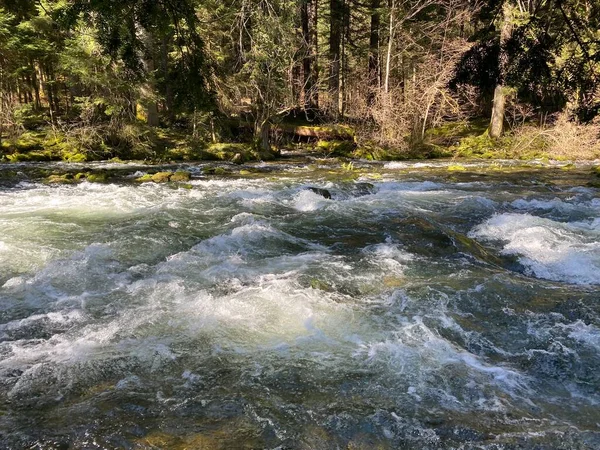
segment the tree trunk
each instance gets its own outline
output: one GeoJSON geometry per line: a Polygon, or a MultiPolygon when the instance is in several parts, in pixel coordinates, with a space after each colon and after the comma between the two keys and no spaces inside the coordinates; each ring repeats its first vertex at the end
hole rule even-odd
{"type": "Polygon", "coordinates": [[[506,98],[506,88],[504,84],[504,79],[508,63],[508,55],[505,48],[506,42],[510,39],[512,32],[512,8],[508,1],[503,4],[502,26],[501,24],[499,63],[499,79],[494,91],[494,95],[492,109],[490,124],[488,131],[490,137],[495,139],[500,137],[504,130],[504,121],[506,98]]]}
{"type": "Polygon", "coordinates": [[[31,62],[32,72],[32,80],[35,96],[35,108],[39,110],[41,107],[40,93],[40,89],[38,77],[37,72],[37,68],[33,61],[31,62]]]}
{"type": "Polygon", "coordinates": [[[394,30],[394,23],[395,1],[393,0],[389,0],[389,24],[388,45],[386,59],[386,63],[384,83],[384,92],[387,94],[389,91],[389,83],[391,67],[391,62],[393,46],[394,30]]]}
{"type": "Polygon", "coordinates": [[[502,84],[498,84],[495,88],[492,109],[490,124],[489,129],[489,136],[493,138],[497,138],[501,136],[503,132],[504,118],[506,98],[504,91],[504,87],[502,84]]]}
{"type": "Polygon", "coordinates": [[[329,81],[330,109],[334,116],[339,116],[340,87],[340,52],[342,32],[343,22],[343,5],[342,0],[330,0],[330,22],[329,45],[329,61],[330,59],[329,81]]]}
{"type": "Polygon", "coordinates": [[[315,22],[316,18],[316,0],[302,0],[301,6],[302,41],[304,46],[302,67],[303,73],[303,106],[305,109],[314,108],[317,102],[315,101],[316,91],[315,93],[316,85],[316,29],[311,28],[316,26],[315,22]]]}
{"type": "Polygon", "coordinates": [[[369,84],[370,90],[368,96],[368,104],[372,105],[374,101],[376,92],[380,86],[380,74],[379,51],[379,38],[381,21],[380,6],[381,0],[371,0],[371,20],[370,27],[369,50],[369,59],[368,63],[369,77],[369,84]]]}
{"type": "Polygon", "coordinates": [[[146,82],[142,88],[143,93],[145,97],[146,117],[147,124],[152,127],[157,127],[159,124],[158,105],[155,99],[156,91],[155,68],[155,55],[154,40],[150,33],[143,29],[143,41],[145,46],[144,53],[144,66],[146,74],[146,82]]]}
{"type": "MultiPolygon", "coordinates": [[[[149,126],[153,127],[157,127],[159,125],[158,110],[158,106],[153,98],[148,98],[146,106],[146,122],[149,126]]],[[[156,86],[154,80],[154,59],[151,57],[146,60],[146,69],[149,75],[147,86],[148,96],[151,97],[156,94],[156,86]]]]}
{"type": "Polygon", "coordinates": [[[346,0],[342,0],[343,5],[342,28],[342,35],[340,53],[340,91],[338,109],[339,113],[343,117],[345,113],[346,98],[347,92],[347,81],[346,77],[347,73],[348,65],[346,50],[346,45],[349,39],[350,21],[350,15],[347,10],[346,0]]]}
{"type": "Polygon", "coordinates": [[[271,128],[271,124],[269,119],[262,121],[257,124],[258,126],[256,130],[256,135],[259,139],[260,149],[264,152],[271,152],[270,136],[271,128]]]}
{"type": "Polygon", "coordinates": [[[312,25],[311,31],[312,37],[312,48],[314,56],[312,67],[313,79],[314,83],[313,96],[314,104],[315,108],[319,109],[319,52],[318,29],[318,16],[319,0],[312,0],[312,7],[309,11],[310,16],[309,20],[312,25]]]}
{"type": "Polygon", "coordinates": [[[174,120],[174,116],[173,101],[174,103],[173,93],[169,79],[169,62],[168,53],[171,40],[171,35],[163,35],[161,39],[161,67],[162,77],[165,88],[165,110],[167,118],[172,122],[174,120]]]}

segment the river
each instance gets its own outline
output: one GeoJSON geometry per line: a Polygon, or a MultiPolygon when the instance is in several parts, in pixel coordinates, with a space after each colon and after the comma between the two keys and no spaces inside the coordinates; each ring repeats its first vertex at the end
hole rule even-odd
{"type": "MultiPolygon", "coordinates": [[[[283,449],[591,449],[600,447],[600,189],[589,186],[588,167],[503,169],[510,166],[479,163],[455,167],[448,163],[408,163],[329,165],[317,162],[250,166],[241,174],[205,175],[200,165],[185,165],[194,175],[188,185],[136,183],[125,177],[117,182],[52,185],[22,177],[0,187],[0,447],[14,449],[124,448],[283,449]]],[[[131,179],[150,169],[123,165],[131,179]]],[[[3,166],[1,171],[28,169],[23,166],[3,166]]]]}

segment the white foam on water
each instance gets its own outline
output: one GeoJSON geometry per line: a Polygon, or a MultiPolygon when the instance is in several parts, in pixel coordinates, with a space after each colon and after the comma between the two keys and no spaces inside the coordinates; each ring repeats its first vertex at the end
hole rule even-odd
{"type": "Polygon", "coordinates": [[[583,321],[579,320],[571,324],[559,326],[568,332],[568,337],[583,343],[591,347],[600,352],[600,329],[592,324],[587,325],[583,321]]]}
{"type": "Polygon", "coordinates": [[[560,199],[556,198],[550,200],[545,200],[533,199],[529,200],[521,199],[514,200],[511,204],[512,207],[517,209],[528,210],[540,209],[545,210],[557,210],[572,209],[572,205],[567,203],[560,199]]]}
{"type": "Polygon", "coordinates": [[[362,252],[369,256],[372,263],[382,268],[383,273],[397,275],[395,276],[403,275],[407,264],[415,259],[414,255],[401,249],[399,245],[392,243],[388,238],[387,242],[366,247],[362,252]]]}
{"type": "Polygon", "coordinates": [[[328,204],[331,204],[331,200],[326,199],[321,195],[314,192],[310,190],[302,190],[294,196],[291,202],[292,207],[299,211],[308,212],[315,211],[322,208],[328,204]]]}
{"type": "Polygon", "coordinates": [[[527,211],[544,211],[557,212],[563,214],[567,214],[577,212],[592,212],[590,213],[600,212],[599,206],[596,199],[589,200],[578,196],[564,199],[556,198],[556,197],[550,200],[534,199],[518,199],[511,202],[510,206],[518,210],[527,211]]]}
{"type": "Polygon", "coordinates": [[[579,224],[572,224],[559,222],[526,214],[505,213],[495,215],[483,223],[477,226],[469,233],[470,237],[486,240],[503,242],[502,254],[519,255],[519,260],[526,268],[530,275],[540,278],[577,284],[600,284],[600,235],[596,229],[588,231],[583,230],[579,224]]]}

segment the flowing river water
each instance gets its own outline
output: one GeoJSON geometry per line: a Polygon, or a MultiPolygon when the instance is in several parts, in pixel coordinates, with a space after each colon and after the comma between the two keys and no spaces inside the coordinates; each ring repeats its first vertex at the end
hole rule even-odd
{"type": "Polygon", "coordinates": [[[0,187],[0,448],[73,449],[115,448],[138,449],[435,449],[600,448],[600,189],[589,186],[588,168],[503,170],[493,165],[451,172],[445,164],[390,163],[359,168],[282,163],[263,167],[262,174],[203,175],[201,166],[189,165],[195,175],[189,185],[119,182],[100,184],[49,185],[23,178],[0,187]]]}

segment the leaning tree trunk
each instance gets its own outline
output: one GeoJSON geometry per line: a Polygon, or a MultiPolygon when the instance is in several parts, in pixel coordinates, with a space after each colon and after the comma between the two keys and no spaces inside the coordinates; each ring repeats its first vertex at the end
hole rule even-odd
{"type": "Polygon", "coordinates": [[[502,26],[501,24],[499,63],[499,80],[495,88],[489,129],[488,131],[491,138],[499,138],[502,134],[504,130],[504,121],[506,98],[506,87],[504,83],[508,61],[508,55],[506,51],[506,42],[510,39],[512,32],[512,8],[508,1],[503,4],[502,26]]]}

